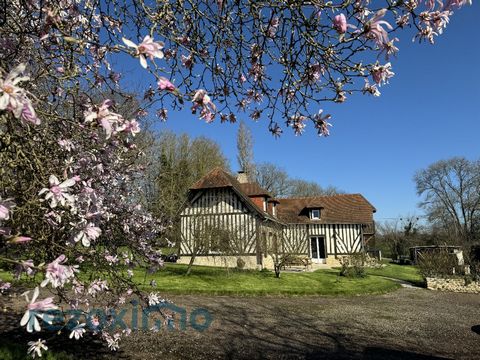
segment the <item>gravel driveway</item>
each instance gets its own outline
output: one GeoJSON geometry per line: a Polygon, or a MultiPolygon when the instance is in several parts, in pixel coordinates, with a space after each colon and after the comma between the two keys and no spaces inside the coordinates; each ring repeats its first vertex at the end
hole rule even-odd
{"type": "MultiPolygon", "coordinates": [[[[185,306],[189,312],[198,307],[207,308],[214,318],[210,327],[202,332],[194,330],[189,325],[185,331],[163,329],[158,332],[135,332],[122,343],[122,350],[112,358],[137,359],[445,359],[480,359],[480,335],[476,333],[480,327],[480,295],[445,293],[419,289],[404,288],[386,295],[347,297],[252,297],[176,296],[171,297],[175,304],[185,306]]],[[[88,356],[104,354],[108,357],[112,357],[99,346],[88,356]]],[[[85,345],[77,342],[86,357],[85,345]]]]}
{"type": "Polygon", "coordinates": [[[385,295],[350,297],[295,297],[291,298],[267,297],[244,298],[183,296],[172,298],[176,303],[190,308],[205,307],[213,314],[214,320],[211,327],[202,333],[191,329],[184,332],[174,331],[151,334],[136,333],[128,341],[128,349],[125,354],[134,359],[158,359],[163,357],[169,359],[426,359],[450,358],[480,359],[480,335],[471,330],[473,326],[480,325],[480,295],[444,293],[420,289],[403,288],[385,295]]]}

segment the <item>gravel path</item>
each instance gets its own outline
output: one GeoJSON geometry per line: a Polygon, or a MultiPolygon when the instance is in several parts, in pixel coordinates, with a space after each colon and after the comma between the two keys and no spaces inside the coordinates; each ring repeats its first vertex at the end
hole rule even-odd
{"type": "Polygon", "coordinates": [[[480,336],[471,329],[480,324],[480,295],[444,293],[420,289],[403,288],[395,292],[378,296],[342,297],[296,297],[290,298],[268,297],[244,298],[179,296],[171,299],[176,303],[190,308],[205,307],[215,316],[212,326],[202,333],[191,329],[184,332],[173,331],[154,334],[135,333],[128,341],[129,345],[125,355],[137,359],[158,359],[163,357],[169,359],[437,359],[441,358],[470,359],[480,359],[480,336]]]}
{"type": "MultiPolygon", "coordinates": [[[[189,326],[184,331],[163,329],[158,332],[135,332],[122,343],[122,350],[114,355],[104,351],[98,343],[88,353],[85,342],[75,342],[77,358],[97,358],[101,353],[109,358],[140,359],[369,359],[480,359],[480,295],[435,292],[423,289],[402,288],[397,291],[384,295],[348,297],[257,297],[171,296],[176,305],[187,307],[188,312],[200,307],[207,309],[213,315],[213,322],[207,330],[200,332],[189,326]]],[[[12,332],[0,333],[0,337],[12,336],[12,332]]]]}

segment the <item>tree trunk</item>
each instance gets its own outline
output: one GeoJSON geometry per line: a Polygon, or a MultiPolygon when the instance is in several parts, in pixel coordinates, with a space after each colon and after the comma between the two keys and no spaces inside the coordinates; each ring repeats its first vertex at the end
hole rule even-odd
{"type": "Polygon", "coordinates": [[[281,265],[277,264],[274,264],[275,277],[277,278],[281,277],[280,276],[281,265]]]}
{"type": "Polygon", "coordinates": [[[192,267],[194,263],[196,255],[196,252],[193,252],[187,268],[186,276],[190,275],[192,267]]]}

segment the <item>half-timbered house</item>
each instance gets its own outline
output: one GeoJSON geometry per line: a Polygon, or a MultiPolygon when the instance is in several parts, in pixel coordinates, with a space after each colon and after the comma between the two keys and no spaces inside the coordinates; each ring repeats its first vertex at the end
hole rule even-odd
{"type": "Polygon", "coordinates": [[[181,214],[181,238],[179,263],[189,263],[192,254],[196,254],[195,263],[201,265],[216,265],[237,266],[239,260],[247,268],[273,268],[271,253],[274,243],[276,252],[309,256],[313,263],[336,265],[341,257],[364,251],[366,245],[373,236],[375,231],[373,217],[375,209],[361,194],[345,194],[299,198],[289,198],[275,199],[256,183],[248,182],[245,173],[240,172],[236,178],[220,168],[216,168],[193,185],[189,192],[187,204],[181,214]]]}

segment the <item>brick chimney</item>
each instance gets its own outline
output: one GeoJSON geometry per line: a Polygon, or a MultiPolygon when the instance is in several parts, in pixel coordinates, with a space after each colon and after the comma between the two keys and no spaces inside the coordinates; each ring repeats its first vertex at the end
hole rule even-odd
{"type": "Polygon", "coordinates": [[[250,182],[248,180],[248,178],[247,173],[245,171],[241,170],[242,171],[238,171],[237,176],[237,181],[242,184],[250,182]]]}

